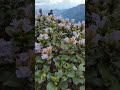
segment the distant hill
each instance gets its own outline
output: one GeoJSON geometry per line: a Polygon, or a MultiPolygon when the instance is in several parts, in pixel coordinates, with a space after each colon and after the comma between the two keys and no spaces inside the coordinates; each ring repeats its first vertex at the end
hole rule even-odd
{"type": "Polygon", "coordinates": [[[69,9],[61,13],[61,14],[63,17],[64,18],[69,18],[71,21],[71,19],[75,19],[75,22],[77,22],[85,20],[85,4],[80,4],[82,5],[79,5],[75,7],[69,9]]]}
{"type": "MultiPolygon", "coordinates": [[[[63,18],[67,18],[71,20],[71,19],[75,19],[76,24],[77,22],[85,20],[85,4],[81,4],[77,6],[69,9],[57,10],[59,9],[54,9],[53,12],[55,16],[60,16],[60,14],[63,18]]],[[[35,11],[36,16],[37,15],[39,11],[39,8],[36,8],[35,11]]],[[[46,14],[51,10],[43,10],[43,13],[46,14]]]]}

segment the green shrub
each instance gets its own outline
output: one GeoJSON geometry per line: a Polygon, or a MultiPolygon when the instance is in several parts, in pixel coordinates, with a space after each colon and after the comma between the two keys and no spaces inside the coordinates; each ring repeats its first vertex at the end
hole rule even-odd
{"type": "Polygon", "coordinates": [[[85,24],[84,20],[82,23],[75,24],[73,19],[70,23],[68,19],[64,20],[62,17],[50,16],[44,15],[41,17],[36,17],[35,35],[36,39],[35,45],[36,59],[35,72],[35,76],[36,90],[80,90],[78,89],[83,90],[85,83],[84,73],[85,69],[84,65],[85,63],[85,24]]]}

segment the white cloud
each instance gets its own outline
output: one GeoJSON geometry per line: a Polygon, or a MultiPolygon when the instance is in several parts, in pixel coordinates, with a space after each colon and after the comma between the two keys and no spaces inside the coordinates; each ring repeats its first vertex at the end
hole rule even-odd
{"type": "Polygon", "coordinates": [[[73,4],[80,4],[85,3],[85,0],[35,0],[36,3],[43,3],[43,2],[47,4],[50,3],[55,4],[60,3],[73,4]]]}
{"type": "Polygon", "coordinates": [[[49,3],[54,3],[54,4],[58,3],[62,3],[64,1],[62,0],[48,0],[51,2],[49,3]]]}
{"type": "Polygon", "coordinates": [[[65,9],[70,8],[76,6],[80,4],[85,4],[85,0],[35,0],[35,2],[36,6],[40,6],[40,7],[44,8],[48,9],[46,8],[57,9],[65,9]]]}
{"type": "Polygon", "coordinates": [[[68,1],[72,4],[80,4],[83,3],[81,4],[85,3],[85,0],[70,0],[68,1]]]}
{"type": "Polygon", "coordinates": [[[35,3],[42,3],[49,2],[49,0],[35,0],[35,3]]]}
{"type": "Polygon", "coordinates": [[[62,3],[64,1],[62,0],[37,0],[35,1],[36,5],[42,5],[39,3],[41,3],[44,4],[42,3],[47,4],[55,4],[62,3]]]}
{"type": "Polygon", "coordinates": [[[45,5],[47,4],[43,2],[41,3],[35,3],[35,5],[37,5],[42,6],[40,5],[45,5]]]}

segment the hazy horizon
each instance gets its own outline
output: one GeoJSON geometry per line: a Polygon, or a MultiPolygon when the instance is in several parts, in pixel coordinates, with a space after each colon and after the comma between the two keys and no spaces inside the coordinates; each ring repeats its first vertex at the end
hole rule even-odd
{"type": "Polygon", "coordinates": [[[85,4],[85,0],[35,0],[36,10],[38,8],[42,8],[43,10],[47,10],[54,9],[52,10],[56,9],[60,10],[64,9],[68,9],[76,6],[80,4],[85,4]]]}

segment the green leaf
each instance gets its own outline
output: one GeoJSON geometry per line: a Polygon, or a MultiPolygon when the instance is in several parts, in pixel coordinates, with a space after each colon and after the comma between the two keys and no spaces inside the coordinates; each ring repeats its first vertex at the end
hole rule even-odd
{"type": "Polygon", "coordinates": [[[39,76],[41,73],[42,72],[38,70],[35,72],[35,76],[39,76]]]}
{"type": "Polygon", "coordinates": [[[80,86],[80,90],[85,90],[85,86],[80,86]]]}
{"type": "Polygon", "coordinates": [[[72,79],[74,84],[77,85],[80,83],[80,78],[79,77],[75,77],[72,79]]]}
{"type": "Polygon", "coordinates": [[[70,57],[71,56],[66,55],[62,55],[62,59],[67,61],[70,57]]]}
{"type": "Polygon", "coordinates": [[[62,81],[67,81],[68,77],[63,76],[62,79],[62,81]]]}
{"type": "Polygon", "coordinates": [[[45,65],[44,64],[43,71],[47,71],[48,73],[49,69],[49,66],[45,65]]]}
{"type": "Polygon", "coordinates": [[[62,69],[61,71],[60,69],[57,73],[57,75],[61,78],[63,75],[62,69]]]}
{"type": "Polygon", "coordinates": [[[48,73],[47,76],[47,80],[51,80],[51,73],[48,73]]]}
{"type": "Polygon", "coordinates": [[[58,67],[59,67],[59,63],[57,62],[55,62],[55,66],[58,67]]]}
{"type": "Polygon", "coordinates": [[[84,64],[80,64],[79,67],[80,72],[81,71],[85,71],[85,69],[84,64]]]}
{"type": "Polygon", "coordinates": [[[65,89],[68,90],[72,90],[70,89],[65,89]]]}
{"type": "Polygon", "coordinates": [[[42,58],[39,56],[38,55],[35,59],[37,64],[38,63],[44,63],[44,59],[43,61],[42,58]]]}
{"type": "Polygon", "coordinates": [[[50,81],[47,85],[47,90],[54,90],[55,89],[54,86],[50,81]]]}
{"type": "Polygon", "coordinates": [[[60,86],[61,89],[66,90],[68,87],[68,83],[65,81],[61,83],[60,86]]]}
{"type": "Polygon", "coordinates": [[[67,76],[70,77],[74,77],[75,75],[75,71],[69,71],[67,76]]]}

